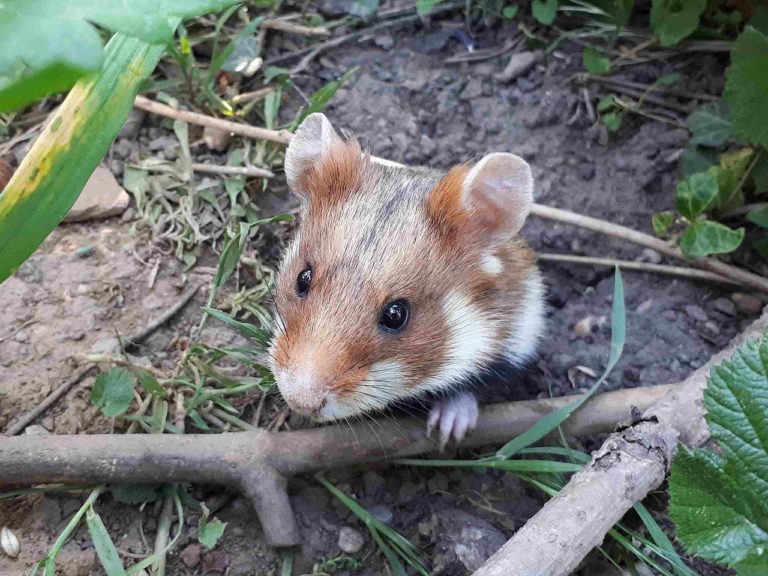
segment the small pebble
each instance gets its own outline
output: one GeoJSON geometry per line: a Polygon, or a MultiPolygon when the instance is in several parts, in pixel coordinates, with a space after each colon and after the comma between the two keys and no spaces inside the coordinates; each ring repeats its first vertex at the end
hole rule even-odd
{"type": "Polygon", "coordinates": [[[649,298],[641,303],[636,309],[636,313],[639,314],[644,314],[649,310],[652,308],[653,303],[653,299],[649,298]]]}
{"type": "Polygon", "coordinates": [[[581,163],[578,168],[578,174],[581,179],[585,181],[589,181],[593,179],[595,175],[595,166],[590,163],[581,163]]]}
{"type": "Polygon", "coordinates": [[[582,337],[586,336],[591,334],[594,321],[594,317],[590,315],[577,322],[574,327],[574,331],[577,336],[582,337]]]}
{"type": "Polygon", "coordinates": [[[643,249],[640,261],[654,264],[658,264],[662,262],[662,257],[660,253],[656,251],[649,248],[643,249]]]}
{"type": "Polygon", "coordinates": [[[37,424],[34,424],[27,427],[24,431],[24,435],[35,436],[50,435],[50,432],[42,426],[37,424]]]}
{"type": "Polygon", "coordinates": [[[228,149],[231,138],[231,133],[209,127],[205,127],[203,131],[203,139],[205,144],[208,149],[218,152],[224,152],[228,149]]]}
{"type": "Polygon", "coordinates": [[[708,316],[700,306],[696,305],[685,305],[684,309],[687,315],[693,319],[698,322],[705,322],[708,320],[708,316]]]}
{"type": "Polygon", "coordinates": [[[339,548],[344,552],[350,554],[356,554],[362,549],[365,544],[365,538],[360,532],[350,527],[346,526],[341,528],[339,533],[338,544],[339,548]]]}
{"type": "Polygon", "coordinates": [[[371,514],[380,521],[387,524],[391,522],[393,518],[393,513],[391,509],[385,506],[381,505],[375,505],[367,509],[371,514]]]}
{"type": "Polygon", "coordinates": [[[191,569],[196,567],[199,564],[201,556],[201,546],[198,544],[190,544],[178,555],[185,566],[191,569]]]}
{"type": "Polygon", "coordinates": [[[731,299],[742,314],[749,315],[756,315],[760,313],[763,307],[762,301],[753,295],[742,293],[732,293],[731,299]]]}
{"type": "Polygon", "coordinates": [[[713,301],[712,303],[715,308],[724,314],[731,316],[736,316],[737,314],[736,306],[733,301],[729,299],[724,297],[720,297],[713,301]]]}
{"type": "Polygon", "coordinates": [[[92,246],[86,246],[79,248],[75,253],[77,257],[82,258],[86,258],[92,255],[94,251],[94,247],[92,246]]]}

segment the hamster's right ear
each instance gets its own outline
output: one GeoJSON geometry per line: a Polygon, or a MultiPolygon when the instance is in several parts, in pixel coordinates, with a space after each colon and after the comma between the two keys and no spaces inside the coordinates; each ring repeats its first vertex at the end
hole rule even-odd
{"type": "Polygon", "coordinates": [[[306,117],[293,135],[286,152],[284,166],[289,187],[302,198],[310,198],[316,195],[337,196],[342,192],[341,188],[348,189],[354,186],[359,175],[359,163],[361,159],[361,152],[356,140],[346,142],[340,138],[325,115],[321,113],[313,113],[306,117]]]}

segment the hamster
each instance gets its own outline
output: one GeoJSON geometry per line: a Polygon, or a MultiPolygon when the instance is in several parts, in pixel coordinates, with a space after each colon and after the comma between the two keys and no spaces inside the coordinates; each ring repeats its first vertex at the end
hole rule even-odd
{"type": "Polygon", "coordinates": [[[427,417],[427,434],[438,428],[441,447],[451,439],[460,441],[478,422],[478,402],[468,383],[500,361],[521,367],[533,357],[543,329],[545,291],[534,253],[518,235],[533,203],[533,181],[530,166],[520,157],[506,153],[491,153],[473,165],[459,165],[444,173],[429,169],[394,166],[372,161],[354,138],[341,138],[322,113],[308,115],[296,132],[286,152],[285,169],[289,188],[303,200],[298,231],[284,254],[276,280],[274,334],[269,350],[271,367],[280,392],[291,409],[324,422],[376,412],[409,398],[433,398],[427,417]]]}

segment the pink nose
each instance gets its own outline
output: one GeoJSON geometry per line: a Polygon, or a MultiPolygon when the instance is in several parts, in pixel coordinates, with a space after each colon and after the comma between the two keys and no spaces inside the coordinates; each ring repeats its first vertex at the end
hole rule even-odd
{"type": "Polygon", "coordinates": [[[294,398],[290,398],[286,396],[285,399],[288,405],[292,410],[305,415],[315,415],[324,407],[327,401],[327,397],[307,398],[296,399],[294,398]]]}

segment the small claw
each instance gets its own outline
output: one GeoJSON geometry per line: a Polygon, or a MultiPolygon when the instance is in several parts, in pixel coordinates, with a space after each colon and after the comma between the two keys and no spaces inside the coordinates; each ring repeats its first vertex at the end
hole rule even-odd
{"type": "Polygon", "coordinates": [[[441,452],[452,438],[459,443],[467,434],[476,427],[479,412],[476,398],[470,393],[462,393],[448,399],[438,401],[432,408],[427,419],[427,436],[431,435],[435,428],[439,425],[439,445],[441,452]]]}

